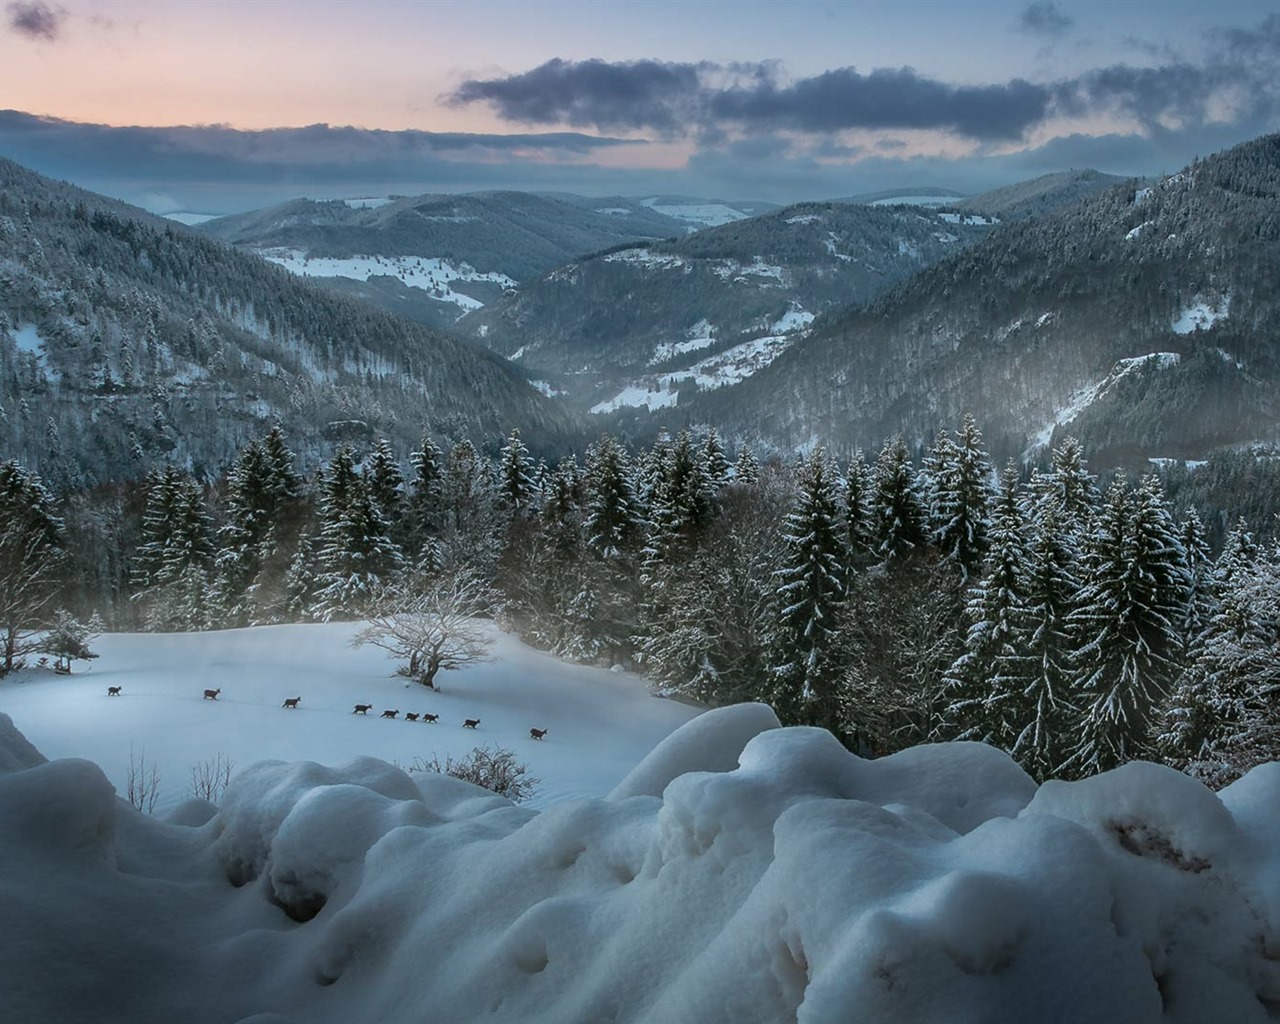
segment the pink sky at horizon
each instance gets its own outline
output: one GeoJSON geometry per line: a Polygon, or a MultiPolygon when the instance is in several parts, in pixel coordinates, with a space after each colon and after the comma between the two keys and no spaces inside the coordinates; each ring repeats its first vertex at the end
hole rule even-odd
{"type": "Polygon", "coordinates": [[[1175,45],[1193,45],[1199,33],[1190,9],[1214,19],[1255,23],[1270,3],[1165,4],[1160,26],[1150,25],[1148,4],[1060,3],[1092,36],[1061,47],[1046,47],[1011,28],[1022,5],[985,0],[974,3],[775,3],[764,0],[727,3],[616,2],[548,3],[541,0],[425,3],[385,0],[356,4],[334,0],[224,0],[218,3],[124,0],[63,0],[59,38],[47,42],[0,31],[3,106],[43,116],[114,125],[226,124],[247,130],[324,123],[370,128],[481,132],[515,130],[480,104],[454,109],[439,99],[466,78],[522,72],[552,57],[731,62],[777,59],[794,75],[814,74],[833,67],[913,67],[921,73],[957,84],[983,84],[1020,76],[1042,81],[1073,72],[1083,62],[1139,57],[1119,36],[1130,29],[1158,27],[1175,45]]]}

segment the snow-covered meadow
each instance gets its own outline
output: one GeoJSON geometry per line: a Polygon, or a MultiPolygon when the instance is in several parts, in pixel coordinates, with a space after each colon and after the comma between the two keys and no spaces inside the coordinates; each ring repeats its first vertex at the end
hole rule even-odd
{"type": "MultiPolygon", "coordinates": [[[[348,757],[359,745],[344,738],[463,732],[455,720],[433,726],[351,717],[351,701],[410,704],[370,651],[347,651],[341,627],[287,627],[238,633],[103,638],[103,659],[85,676],[2,684],[0,751],[0,1020],[16,1021],[269,1024],[378,1021],[721,1022],[1266,1022],[1280,1007],[1280,766],[1265,764],[1217,795],[1174,770],[1138,762],[1083,782],[1036,785],[1003,753],[974,743],[939,744],[863,761],[819,729],[779,728],[771,710],[755,703],[701,713],[647,697],[633,677],[561,665],[502,639],[495,663],[445,677],[436,710],[480,715],[489,740],[516,741],[536,709],[551,730],[543,748],[523,747],[558,799],[540,809],[517,805],[442,775],[403,773],[381,760],[348,757]],[[130,717],[149,744],[178,731],[190,750],[246,729],[281,753],[328,741],[327,764],[268,762],[241,771],[218,809],[191,803],[150,819],[130,809],[92,762],[41,758],[115,748],[130,717]],[[208,684],[224,689],[218,705],[198,699],[208,684]],[[305,702],[296,714],[277,705],[301,691],[305,702]],[[557,760],[574,765],[576,783],[554,773],[557,760]],[[120,698],[105,697],[106,684],[127,687],[120,698]]],[[[377,739],[365,751],[396,757],[395,741],[377,739]]]]}
{"type": "Polygon", "coordinates": [[[462,757],[479,744],[512,748],[542,782],[532,805],[570,796],[602,796],[660,740],[697,713],[696,707],[651,697],[645,683],[632,674],[564,663],[495,630],[494,660],[439,676],[439,694],[394,674],[397,663],[377,647],[351,648],[354,624],[280,626],[201,633],[103,635],[94,645],[101,658],[76,664],[71,677],[32,669],[0,682],[0,708],[48,758],[83,757],[98,763],[119,791],[124,794],[132,755],[160,768],[159,813],[187,799],[191,766],[222,755],[242,767],[258,759],[310,760],[333,765],[364,754],[410,766],[416,757],[462,757]],[[405,712],[439,714],[438,724],[404,721],[405,712]],[[543,742],[529,739],[530,728],[550,729],[543,742]],[[298,710],[283,709],[284,699],[302,696],[298,710]],[[352,714],[355,703],[374,704],[366,715],[352,714]],[[217,702],[202,698],[204,689],[221,689],[217,702]],[[461,727],[467,717],[482,720],[475,731],[461,727]],[[382,720],[383,710],[399,710],[398,720],[382,720]],[[110,686],[122,686],[120,697],[107,697],[110,686]]]}

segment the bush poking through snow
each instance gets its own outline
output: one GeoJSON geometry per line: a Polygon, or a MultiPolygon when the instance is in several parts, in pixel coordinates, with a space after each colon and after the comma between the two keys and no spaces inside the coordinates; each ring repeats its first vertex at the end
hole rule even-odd
{"type": "Polygon", "coordinates": [[[160,775],[158,767],[154,761],[147,763],[145,753],[145,748],[137,749],[130,745],[130,760],[126,785],[126,799],[138,811],[148,814],[153,813],[159,794],[160,775]]]}
{"type": "Polygon", "coordinates": [[[530,775],[527,763],[517,761],[514,751],[506,748],[482,746],[474,748],[468,756],[456,760],[448,754],[443,765],[434,753],[430,760],[416,758],[408,770],[412,772],[436,772],[466,781],[494,792],[518,803],[533,796],[542,780],[530,775]]]}
{"type": "Polygon", "coordinates": [[[207,759],[189,767],[191,782],[188,790],[192,796],[214,805],[218,805],[229,783],[234,765],[233,761],[219,752],[213,759],[207,759]]]}

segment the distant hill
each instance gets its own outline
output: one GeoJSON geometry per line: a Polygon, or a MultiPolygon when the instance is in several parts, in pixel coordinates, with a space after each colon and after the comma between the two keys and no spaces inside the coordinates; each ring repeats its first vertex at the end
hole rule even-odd
{"type": "Polygon", "coordinates": [[[1144,467],[1149,459],[1195,459],[1223,447],[1280,439],[1280,136],[1273,134],[1216,155],[1150,185],[1120,184],[1049,215],[1006,223],[978,243],[919,273],[865,306],[826,319],[775,361],[729,392],[693,392],[653,423],[704,422],[788,448],[821,439],[841,448],[878,446],[884,437],[901,432],[916,444],[974,412],[998,455],[1028,454],[1068,432],[1079,437],[1099,462],[1144,467]]]}
{"type": "Polygon", "coordinates": [[[266,209],[203,222],[198,231],[265,256],[292,271],[430,325],[448,326],[466,312],[500,296],[503,291],[575,258],[610,246],[686,234],[690,226],[687,220],[666,215],[636,201],[621,198],[591,199],[517,192],[480,193],[330,201],[296,200],[266,209]]]}
{"type": "Polygon", "coordinates": [[[152,466],[173,462],[204,474],[224,465],[244,443],[280,421],[301,454],[312,463],[344,439],[362,443],[387,435],[403,453],[428,429],[445,437],[489,438],[518,425],[532,444],[545,450],[561,447],[579,428],[564,407],[541,396],[510,365],[487,351],[332,294],[209,237],[109,199],[44,178],[0,159],[0,450],[29,464],[57,484],[81,486],[143,474],[152,466]]]}
{"type": "Polygon", "coordinates": [[[866,205],[894,205],[898,204],[932,206],[947,206],[965,198],[966,194],[952,189],[924,186],[913,188],[904,188],[884,190],[856,195],[833,200],[837,202],[866,205]]]}
{"type": "Polygon", "coordinates": [[[1008,220],[1045,215],[1076,203],[1125,181],[1123,177],[1103,173],[1095,170],[1086,169],[1053,173],[964,199],[954,204],[956,209],[1004,220],[1008,220]]]}
{"type": "Polygon", "coordinates": [[[816,317],[829,310],[867,300],[911,274],[982,237],[988,229],[980,216],[960,225],[960,215],[836,203],[800,204],[666,241],[616,247],[569,264],[466,316],[456,328],[507,356],[581,408],[603,413],[625,408],[670,406],[691,390],[728,386],[758,370],[803,335],[816,317]]]}

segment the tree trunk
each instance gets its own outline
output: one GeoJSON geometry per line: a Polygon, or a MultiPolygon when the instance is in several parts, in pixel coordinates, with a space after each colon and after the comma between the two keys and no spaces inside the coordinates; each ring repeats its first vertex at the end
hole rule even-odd
{"type": "Polygon", "coordinates": [[[435,677],[440,667],[439,662],[434,659],[429,659],[425,670],[422,674],[421,681],[425,687],[436,689],[434,682],[435,677]]]}

